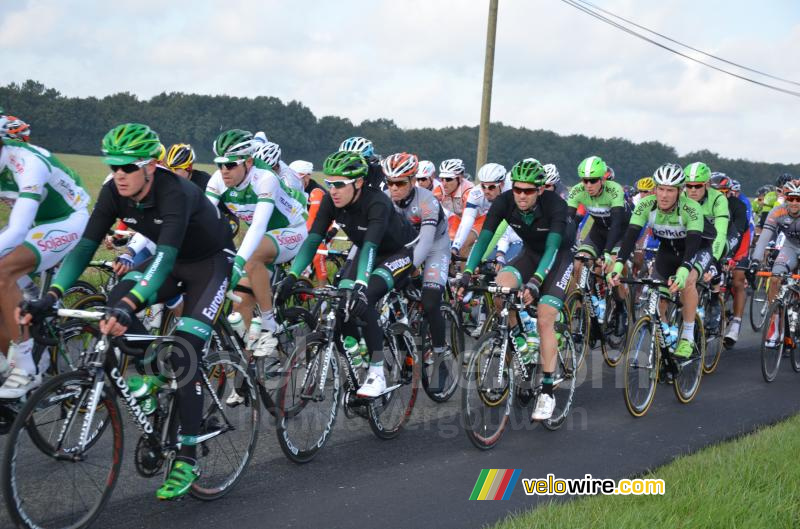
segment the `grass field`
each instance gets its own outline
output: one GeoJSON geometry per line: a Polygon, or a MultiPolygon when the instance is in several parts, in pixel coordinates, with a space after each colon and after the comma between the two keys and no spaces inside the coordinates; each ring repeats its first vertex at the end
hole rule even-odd
{"type": "Polygon", "coordinates": [[[603,529],[634,528],[800,528],[800,465],[796,458],[800,450],[800,414],[782,423],[761,429],[753,434],[682,457],[641,477],[663,479],[666,487],[665,496],[593,496],[541,507],[524,514],[511,517],[493,527],[499,529],[555,528],[559,527],[603,529]]]}

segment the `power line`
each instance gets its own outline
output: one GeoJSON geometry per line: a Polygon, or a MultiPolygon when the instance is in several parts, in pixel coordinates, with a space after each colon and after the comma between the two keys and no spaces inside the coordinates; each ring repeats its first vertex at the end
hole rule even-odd
{"type": "Polygon", "coordinates": [[[661,38],[724,63],[770,78],[787,83],[800,86],[800,82],[794,81],[780,77],[752,68],[737,63],[709,53],[684,43],[651,29],[641,25],[631,20],[618,15],[589,2],[585,0],[575,0],[596,10],[644,30],[661,38]]]}
{"type": "Polygon", "coordinates": [[[763,87],[797,97],[800,97],[800,92],[790,90],[744,76],[690,56],[677,50],[641,34],[606,17],[585,6],[578,4],[576,0],[561,0],[562,2],[629,34],[682,57],[705,66],[734,77],[763,87]]]}

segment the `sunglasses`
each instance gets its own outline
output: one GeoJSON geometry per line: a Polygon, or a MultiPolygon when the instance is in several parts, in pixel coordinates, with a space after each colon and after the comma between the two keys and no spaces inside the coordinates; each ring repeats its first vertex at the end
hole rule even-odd
{"type": "Polygon", "coordinates": [[[331,180],[325,179],[324,182],[329,188],[341,189],[347,186],[356,182],[356,179],[338,180],[331,180]]]}
{"type": "Polygon", "coordinates": [[[686,185],[685,183],[685,187],[689,189],[697,189],[704,188],[705,186],[705,184],[691,184],[687,183],[686,185]]]}
{"type": "Polygon", "coordinates": [[[790,196],[786,196],[785,199],[786,202],[800,202],[800,196],[792,195],[790,196]]]}
{"type": "Polygon", "coordinates": [[[245,162],[245,159],[241,159],[233,162],[222,163],[218,163],[216,164],[218,168],[222,169],[223,167],[229,170],[231,170],[235,168],[245,162]]]}
{"type": "Polygon", "coordinates": [[[415,179],[419,182],[426,182],[430,180],[430,178],[428,177],[418,177],[415,179]]]}
{"type": "Polygon", "coordinates": [[[126,174],[131,174],[139,170],[150,162],[150,160],[143,160],[136,162],[132,163],[123,165],[110,165],[110,168],[113,174],[120,170],[126,174]]]}
{"type": "Polygon", "coordinates": [[[387,180],[386,183],[387,187],[396,187],[401,188],[406,186],[410,183],[409,182],[408,180],[403,180],[391,181],[387,180]]]}
{"type": "Polygon", "coordinates": [[[492,191],[498,188],[500,186],[497,184],[481,184],[481,185],[483,189],[492,191]]]}
{"type": "Polygon", "coordinates": [[[440,177],[440,180],[444,182],[450,182],[458,179],[458,177],[454,176],[452,177],[440,177]]]}
{"type": "Polygon", "coordinates": [[[601,180],[600,178],[594,179],[585,179],[587,178],[581,179],[581,181],[583,184],[593,184],[601,182],[601,180]]]}
{"type": "Polygon", "coordinates": [[[539,192],[539,187],[523,188],[514,186],[512,189],[514,194],[529,196],[539,192]]]}

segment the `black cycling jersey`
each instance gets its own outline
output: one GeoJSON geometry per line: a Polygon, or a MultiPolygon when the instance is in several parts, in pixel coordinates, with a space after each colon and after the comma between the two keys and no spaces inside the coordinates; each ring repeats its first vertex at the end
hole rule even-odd
{"type": "Polygon", "coordinates": [[[380,160],[376,155],[367,159],[368,165],[368,173],[366,177],[366,182],[367,186],[377,189],[381,189],[384,187],[385,177],[380,162],[380,160]]]}
{"type": "Polygon", "coordinates": [[[118,218],[135,230],[156,243],[157,247],[153,261],[140,282],[130,291],[138,301],[137,306],[143,306],[148,298],[157,291],[176,262],[188,262],[199,261],[223,250],[234,248],[230,228],[199,187],[165,169],[157,168],[148,194],[138,203],[119,194],[113,179],[109,181],[102,187],[96,204],[82,237],[75,249],[66,259],[52,285],[57,288],[69,287],[83,271],[108,230],[118,218]]]}
{"type": "Polygon", "coordinates": [[[327,189],[318,183],[312,178],[309,181],[308,185],[305,186],[304,191],[306,194],[310,196],[311,192],[315,189],[321,189],[322,191],[327,193],[327,189]]]}
{"type": "Polygon", "coordinates": [[[742,201],[735,197],[731,197],[728,201],[728,204],[730,219],[728,227],[728,234],[729,238],[734,235],[738,235],[740,237],[749,228],[749,224],[747,216],[747,207],[742,201]]]}
{"type": "Polygon", "coordinates": [[[190,181],[199,187],[204,193],[209,181],[212,176],[207,172],[194,169],[189,178],[190,181]]]}

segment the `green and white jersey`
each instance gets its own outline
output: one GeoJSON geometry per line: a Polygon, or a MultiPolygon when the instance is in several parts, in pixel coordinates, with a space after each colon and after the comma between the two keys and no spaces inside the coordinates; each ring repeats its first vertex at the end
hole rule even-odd
{"type": "Polygon", "coordinates": [[[567,199],[567,207],[577,209],[581,203],[585,206],[587,213],[606,228],[610,228],[611,216],[611,212],[612,208],[617,207],[625,208],[624,191],[622,187],[617,183],[613,181],[604,181],[601,193],[595,197],[590,196],[581,182],[570,189],[567,199]]]}
{"type": "Polygon", "coordinates": [[[0,153],[0,198],[16,203],[20,199],[32,199],[39,203],[32,223],[37,224],[66,217],[77,211],[86,210],[90,198],[78,175],[63,164],[46,149],[25,143],[6,139],[0,153]]]}
{"type": "Polygon", "coordinates": [[[663,211],[657,207],[657,198],[654,194],[643,198],[636,207],[630,221],[630,226],[642,227],[647,226],[652,227],[653,235],[661,241],[665,242],[677,251],[682,251],[684,242],[689,232],[700,232],[703,239],[713,240],[715,235],[713,227],[704,219],[701,205],[680,193],[677,205],[669,211],[663,211]]]}
{"type": "Polygon", "coordinates": [[[725,250],[730,216],[728,200],[724,194],[717,190],[712,188],[707,188],[704,197],[699,203],[701,206],[703,215],[707,223],[711,223],[716,231],[716,236],[712,245],[712,254],[715,259],[720,259],[725,250]]]}

